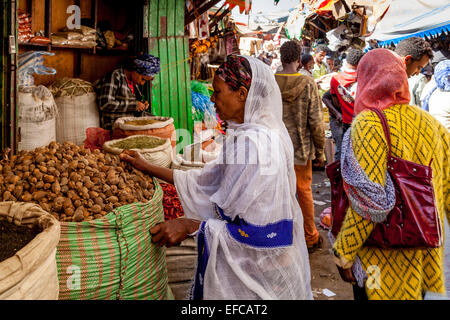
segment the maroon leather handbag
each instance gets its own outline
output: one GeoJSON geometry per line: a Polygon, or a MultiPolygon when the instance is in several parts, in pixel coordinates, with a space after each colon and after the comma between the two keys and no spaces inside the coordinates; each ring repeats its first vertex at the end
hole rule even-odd
{"type": "MultiPolygon", "coordinates": [[[[442,233],[440,217],[435,206],[434,192],[432,182],[432,174],[431,163],[427,166],[412,162],[393,156],[391,152],[390,130],[383,112],[377,109],[370,109],[378,115],[382,124],[388,147],[387,170],[394,184],[396,196],[396,202],[394,208],[388,215],[385,221],[381,223],[377,223],[365,245],[387,249],[402,248],[436,248],[442,246],[442,233]]],[[[344,189],[341,173],[340,161],[338,160],[326,166],[326,172],[331,184],[331,194],[332,220],[331,233],[335,238],[339,232],[349,206],[349,201],[344,189]]]]}

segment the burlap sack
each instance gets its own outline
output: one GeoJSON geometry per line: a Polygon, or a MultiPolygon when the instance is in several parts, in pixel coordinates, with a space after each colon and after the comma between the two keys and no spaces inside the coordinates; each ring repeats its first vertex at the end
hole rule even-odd
{"type": "Polygon", "coordinates": [[[86,129],[92,127],[99,127],[100,125],[99,114],[97,106],[95,93],[88,93],[81,96],[63,96],[54,99],[58,107],[60,116],[57,118],[56,125],[56,141],[62,143],[70,141],[77,145],[82,144],[86,138],[86,129]]]}
{"type": "Polygon", "coordinates": [[[78,145],[82,144],[86,138],[86,129],[100,126],[99,114],[96,99],[96,95],[91,83],[80,79],[64,78],[54,82],[49,88],[54,96],[55,102],[58,108],[59,115],[56,121],[56,141],[62,143],[70,141],[78,145]]]}
{"type": "Polygon", "coordinates": [[[176,138],[175,127],[173,123],[173,118],[153,116],[147,117],[123,117],[116,120],[113,127],[113,139],[119,139],[134,135],[147,135],[159,137],[164,139],[168,139],[171,141],[172,147],[176,147],[176,138]],[[141,125],[134,125],[126,124],[126,122],[135,120],[156,120],[161,121],[153,124],[141,125]]]}
{"type": "Polygon", "coordinates": [[[45,211],[40,206],[31,203],[11,202],[0,202],[0,219],[7,219],[7,221],[19,225],[38,225],[43,231],[40,233],[30,242],[13,256],[0,263],[0,300],[57,300],[59,295],[59,287],[56,258],[56,250],[60,237],[60,223],[51,215],[45,211]]]}
{"type": "Polygon", "coordinates": [[[35,86],[31,87],[20,87],[18,94],[18,124],[20,132],[20,140],[18,146],[19,151],[23,150],[30,151],[42,146],[46,146],[51,142],[56,140],[56,119],[58,115],[57,107],[52,94],[49,89],[43,86],[35,86]]]}
{"type": "Polygon", "coordinates": [[[197,242],[192,238],[188,238],[182,242],[180,246],[171,247],[166,249],[166,257],[169,285],[173,293],[175,300],[188,300],[190,292],[193,282],[197,265],[197,242]]]}

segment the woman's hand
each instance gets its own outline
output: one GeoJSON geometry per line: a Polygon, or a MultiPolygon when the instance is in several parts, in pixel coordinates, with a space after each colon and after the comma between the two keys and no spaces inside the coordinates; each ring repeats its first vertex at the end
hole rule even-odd
{"type": "Polygon", "coordinates": [[[200,225],[200,221],[184,218],[177,218],[179,219],[169,220],[157,225],[150,229],[150,232],[152,236],[152,242],[156,243],[160,246],[172,247],[180,244],[184,240],[188,237],[188,235],[194,232],[198,229],[200,225]]]}
{"type": "Polygon", "coordinates": [[[139,152],[132,150],[124,150],[120,155],[120,160],[128,162],[132,165],[137,169],[147,174],[155,177],[165,181],[174,185],[173,170],[168,168],[153,165],[146,160],[139,152]]]}
{"type": "Polygon", "coordinates": [[[146,171],[148,163],[147,162],[143,156],[138,152],[133,150],[124,150],[119,156],[121,160],[128,162],[132,165],[137,169],[142,171],[146,171]]]}
{"type": "Polygon", "coordinates": [[[352,269],[353,268],[349,268],[345,269],[338,266],[337,266],[339,273],[343,281],[351,283],[353,285],[355,285],[357,281],[356,280],[353,274],[352,269]]]}
{"type": "Polygon", "coordinates": [[[149,107],[149,103],[146,101],[145,103],[138,101],[137,104],[137,111],[139,111],[139,112],[147,110],[149,107]]]}

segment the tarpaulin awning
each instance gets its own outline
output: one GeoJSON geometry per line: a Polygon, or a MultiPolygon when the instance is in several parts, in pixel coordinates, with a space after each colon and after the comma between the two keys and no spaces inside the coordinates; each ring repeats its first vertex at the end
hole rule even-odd
{"type": "Polygon", "coordinates": [[[389,46],[391,43],[396,44],[402,40],[413,36],[426,37],[437,35],[441,33],[450,31],[450,5],[448,0],[410,0],[406,2],[401,0],[393,0],[385,15],[380,22],[376,25],[375,30],[371,36],[366,39],[371,39],[378,40],[379,46],[389,46]]]}

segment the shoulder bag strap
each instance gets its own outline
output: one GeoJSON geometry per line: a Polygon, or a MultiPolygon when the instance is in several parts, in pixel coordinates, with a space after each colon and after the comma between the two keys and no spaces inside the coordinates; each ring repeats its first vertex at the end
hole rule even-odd
{"type": "Polygon", "coordinates": [[[374,108],[370,108],[368,109],[376,113],[379,118],[382,125],[386,140],[388,149],[388,162],[391,156],[391,146],[390,131],[389,126],[387,122],[387,120],[384,114],[381,110],[374,108]]]}

